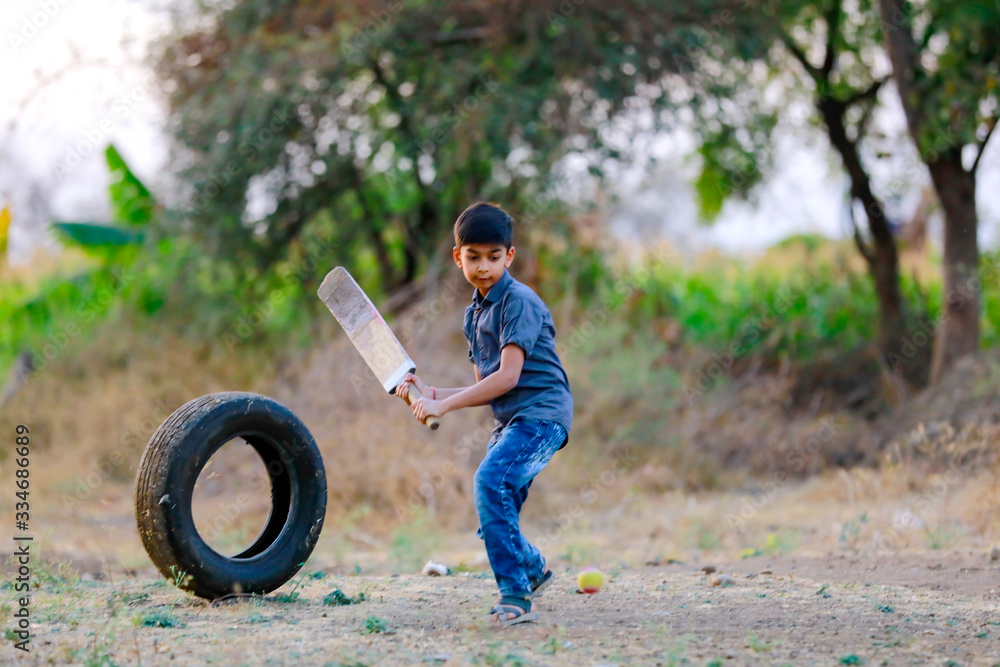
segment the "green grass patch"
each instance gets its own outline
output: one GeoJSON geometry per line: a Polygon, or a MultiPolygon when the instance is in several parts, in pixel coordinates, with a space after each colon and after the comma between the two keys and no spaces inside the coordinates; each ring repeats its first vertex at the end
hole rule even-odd
{"type": "Polygon", "coordinates": [[[362,591],[357,597],[351,597],[347,595],[340,589],[335,589],[323,598],[323,606],[345,606],[355,604],[360,604],[368,599],[366,593],[362,591]]]}
{"type": "Polygon", "coordinates": [[[177,615],[169,611],[154,611],[139,614],[135,617],[134,624],[138,626],[166,628],[184,628],[186,624],[181,621],[177,615]]]}
{"type": "Polygon", "coordinates": [[[364,621],[363,632],[367,634],[377,634],[384,633],[388,630],[385,621],[374,615],[368,615],[364,621]]]}

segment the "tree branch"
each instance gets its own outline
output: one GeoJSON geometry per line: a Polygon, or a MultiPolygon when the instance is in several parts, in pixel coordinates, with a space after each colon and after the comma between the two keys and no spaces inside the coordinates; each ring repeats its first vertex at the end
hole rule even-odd
{"type": "Polygon", "coordinates": [[[970,173],[975,174],[977,171],[982,157],[993,133],[997,126],[999,118],[992,118],[988,131],[986,136],[980,145],[976,158],[970,170],[970,173]]]}
{"type": "Polygon", "coordinates": [[[922,71],[919,63],[918,48],[913,35],[911,18],[907,11],[907,0],[879,0],[885,44],[892,66],[892,75],[895,80],[910,131],[914,138],[919,137],[923,124],[923,116],[918,104],[913,103],[912,98],[914,83],[922,71]]]}
{"type": "Polygon", "coordinates": [[[821,71],[824,79],[828,79],[832,71],[836,61],[836,48],[835,43],[839,34],[840,26],[840,19],[842,8],[842,0],[832,0],[831,6],[826,18],[828,32],[826,50],[824,61],[821,71]]]}
{"type": "Polygon", "coordinates": [[[858,143],[862,140],[865,135],[873,112],[876,106],[873,102],[865,108],[857,124],[854,141],[858,143]]]}
{"type": "Polygon", "coordinates": [[[820,69],[812,65],[808,60],[804,52],[784,30],[779,27],[778,32],[779,38],[785,47],[802,66],[814,81],[818,84],[825,80],[820,69]]]}
{"type": "Polygon", "coordinates": [[[855,92],[854,94],[844,100],[845,106],[849,107],[857,103],[865,100],[874,98],[882,86],[888,79],[884,78],[874,81],[870,87],[864,90],[855,92]]]}
{"type": "Polygon", "coordinates": [[[874,266],[875,258],[873,253],[864,240],[857,225],[854,212],[854,197],[849,197],[848,206],[849,215],[852,227],[852,235],[859,252],[865,260],[870,268],[874,266]]]}

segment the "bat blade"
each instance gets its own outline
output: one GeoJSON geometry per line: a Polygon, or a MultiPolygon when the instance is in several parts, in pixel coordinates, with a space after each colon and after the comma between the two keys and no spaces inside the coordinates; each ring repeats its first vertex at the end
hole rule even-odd
{"type": "Polygon", "coordinates": [[[385,390],[391,394],[408,372],[415,372],[415,365],[377,309],[347,270],[342,267],[335,267],[325,278],[318,291],[319,296],[342,326],[354,345],[385,390]]]}

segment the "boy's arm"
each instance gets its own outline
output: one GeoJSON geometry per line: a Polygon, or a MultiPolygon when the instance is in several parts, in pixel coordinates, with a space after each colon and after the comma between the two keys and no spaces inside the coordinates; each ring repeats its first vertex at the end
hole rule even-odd
{"type": "Polygon", "coordinates": [[[495,398],[511,390],[516,386],[520,376],[525,357],[524,350],[515,344],[508,344],[501,350],[500,369],[483,380],[476,369],[477,381],[475,385],[460,390],[443,398],[439,389],[438,398],[441,404],[441,414],[464,408],[485,405],[495,398]]]}
{"type": "MultiPolygon", "coordinates": [[[[501,350],[500,368],[488,377],[479,381],[473,386],[464,388],[442,399],[439,394],[436,400],[428,397],[422,390],[423,396],[411,405],[415,417],[422,421],[429,416],[442,416],[448,412],[464,408],[486,405],[493,399],[511,390],[517,385],[526,355],[523,349],[518,344],[509,343],[501,350]]],[[[415,377],[408,374],[403,382],[415,381],[415,377]]]]}
{"type": "MultiPolygon", "coordinates": [[[[438,400],[442,400],[468,389],[468,387],[448,388],[434,387],[433,389],[438,400]]],[[[477,383],[483,381],[478,370],[478,367],[474,367],[476,379],[477,383]]],[[[488,401],[479,405],[485,405],[489,403],[488,401]]]]}

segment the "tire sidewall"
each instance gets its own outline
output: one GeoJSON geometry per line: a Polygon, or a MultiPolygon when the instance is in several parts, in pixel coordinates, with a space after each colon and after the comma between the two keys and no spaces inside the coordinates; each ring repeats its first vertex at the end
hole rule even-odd
{"type": "Polygon", "coordinates": [[[267,397],[239,392],[219,394],[220,401],[186,428],[173,455],[168,457],[157,493],[163,494],[153,501],[161,506],[168,549],[174,556],[182,573],[191,577],[182,586],[200,595],[212,597],[229,592],[269,592],[286,582],[304,563],[318,538],[326,508],[326,481],[321,456],[305,425],[287,408],[267,397]],[[290,503],[287,520],[272,544],[261,552],[248,558],[227,557],[213,550],[199,534],[192,515],[193,488],[205,465],[224,444],[237,437],[262,438],[275,447],[290,479],[290,503]]]}

